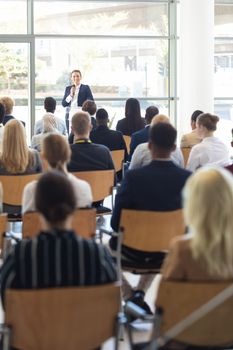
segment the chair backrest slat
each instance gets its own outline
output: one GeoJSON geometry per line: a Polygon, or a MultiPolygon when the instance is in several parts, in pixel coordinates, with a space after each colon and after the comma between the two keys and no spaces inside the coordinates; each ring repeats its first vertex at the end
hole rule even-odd
{"type": "Polygon", "coordinates": [[[151,252],[165,250],[169,250],[170,241],[176,236],[184,234],[185,228],[182,209],[178,210],[166,212],[143,211],[135,210],[123,209],[121,214],[120,227],[124,230],[123,239],[123,245],[136,249],[151,252]]]}
{"type": "Polygon", "coordinates": [[[114,335],[115,321],[119,309],[120,293],[119,286],[113,284],[99,286],[32,290],[6,290],[6,307],[5,324],[12,326],[12,337],[11,346],[21,349],[40,350],[52,349],[63,350],[67,348],[70,350],[78,350],[76,349],[88,350],[96,348],[106,340],[114,335]]]}
{"type": "Polygon", "coordinates": [[[123,139],[124,138],[127,149],[128,155],[130,152],[130,146],[131,140],[131,136],[125,135],[123,135],[123,139]]]}
{"type": "MultiPolygon", "coordinates": [[[[172,327],[191,314],[218,294],[230,285],[230,282],[186,282],[162,281],[159,287],[156,303],[157,306],[162,307],[163,311],[161,330],[161,335],[165,334],[172,327]]],[[[233,296],[227,300],[189,327],[174,339],[194,346],[207,346],[211,347],[218,346],[225,346],[233,344],[233,334],[232,330],[233,320],[233,296]]]]}
{"type": "Polygon", "coordinates": [[[184,165],[186,166],[188,161],[189,155],[191,151],[191,148],[187,147],[182,147],[181,150],[183,155],[184,161],[184,165]]]}
{"type": "MultiPolygon", "coordinates": [[[[79,235],[85,238],[91,238],[95,236],[96,226],[96,209],[92,208],[86,209],[77,209],[73,216],[72,223],[72,227],[75,232],[79,235]]],[[[23,238],[29,237],[31,238],[40,232],[41,228],[41,223],[38,212],[28,212],[23,215],[23,223],[22,228],[23,238]]]]}
{"type": "Polygon", "coordinates": [[[117,150],[111,151],[111,154],[113,161],[116,173],[117,172],[119,171],[122,170],[122,167],[124,159],[124,155],[125,151],[122,149],[121,150],[117,150]]]}

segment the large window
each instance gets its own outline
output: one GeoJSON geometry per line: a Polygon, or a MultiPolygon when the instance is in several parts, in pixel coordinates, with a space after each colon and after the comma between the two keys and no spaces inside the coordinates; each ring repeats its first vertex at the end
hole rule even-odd
{"type": "Polygon", "coordinates": [[[233,77],[233,1],[219,0],[215,0],[215,52],[214,63],[215,79],[214,83],[215,93],[215,113],[220,116],[221,119],[219,131],[220,135],[224,139],[230,144],[231,138],[231,130],[233,127],[233,89],[232,85],[233,77]]]}
{"type": "Polygon", "coordinates": [[[175,64],[176,46],[176,2],[165,0],[141,1],[88,1],[20,0],[16,1],[2,0],[1,5],[0,37],[1,53],[11,50],[3,60],[8,70],[12,70],[10,75],[6,76],[0,72],[2,86],[1,93],[14,95],[16,102],[16,111],[21,110],[19,117],[26,121],[27,125],[34,124],[35,119],[41,118],[43,111],[43,101],[46,96],[54,96],[57,100],[57,114],[64,118],[64,108],[60,105],[65,86],[70,83],[70,72],[74,69],[80,69],[83,74],[83,82],[90,85],[98,106],[106,106],[112,118],[114,126],[119,118],[123,118],[125,100],[129,97],[135,97],[140,99],[143,114],[146,107],[152,104],[159,106],[161,112],[174,115],[176,108],[176,68],[175,64]]]}

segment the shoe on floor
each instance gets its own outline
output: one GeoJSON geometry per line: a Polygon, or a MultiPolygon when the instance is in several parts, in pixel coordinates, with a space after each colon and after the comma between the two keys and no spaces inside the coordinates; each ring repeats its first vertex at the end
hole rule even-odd
{"type": "Polygon", "coordinates": [[[130,301],[142,308],[142,309],[146,311],[147,314],[152,315],[154,315],[153,314],[149,306],[144,300],[145,293],[142,291],[135,291],[132,297],[127,300],[130,301]]]}

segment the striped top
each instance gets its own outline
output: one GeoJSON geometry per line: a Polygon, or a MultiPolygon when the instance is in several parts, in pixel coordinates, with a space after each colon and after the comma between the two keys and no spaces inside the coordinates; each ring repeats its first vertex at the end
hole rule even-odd
{"type": "Polygon", "coordinates": [[[25,239],[21,241],[15,246],[14,250],[8,257],[4,263],[0,271],[0,282],[2,301],[4,297],[4,292],[6,288],[34,289],[41,288],[72,286],[80,286],[97,285],[112,282],[117,279],[116,271],[111,257],[106,248],[92,240],[87,240],[78,236],[72,231],[64,231],[56,229],[50,232],[40,232],[34,239],[25,239]]]}

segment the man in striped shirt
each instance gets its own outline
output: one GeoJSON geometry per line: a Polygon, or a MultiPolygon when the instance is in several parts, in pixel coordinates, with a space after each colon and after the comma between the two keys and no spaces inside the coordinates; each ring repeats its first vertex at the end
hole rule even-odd
{"type": "Polygon", "coordinates": [[[71,216],[76,207],[76,201],[74,195],[72,186],[64,174],[52,171],[41,176],[37,185],[35,201],[37,210],[41,215],[42,225],[43,229],[34,239],[24,239],[15,246],[13,251],[8,257],[2,266],[0,274],[1,290],[1,295],[4,301],[4,295],[5,289],[10,288],[32,289],[71,286],[81,286],[96,285],[113,282],[117,279],[115,267],[111,257],[106,249],[92,240],[87,240],[80,237],[71,230],[71,216]]]}

